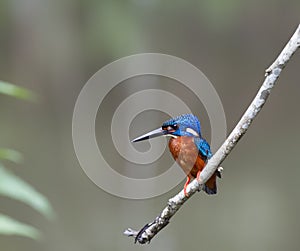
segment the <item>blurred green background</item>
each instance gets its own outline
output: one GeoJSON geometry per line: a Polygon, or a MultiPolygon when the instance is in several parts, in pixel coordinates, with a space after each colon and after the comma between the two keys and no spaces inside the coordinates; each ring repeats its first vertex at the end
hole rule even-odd
{"type": "MultiPolygon", "coordinates": [[[[229,131],[233,128],[255,94],[264,78],[264,71],[276,57],[298,25],[300,5],[298,0],[285,1],[281,0],[251,1],[178,1],[138,0],[124,1],[66,0],[62,1],[2,0],[0,4],[0,79],[31,90],[39,96],[38,102],[28,102],[3,95],[0,96],[0,147],[14,149],[23,154],[23,164],[5,163],[6,167],[47,197],[53,207],[56,217],[51,221],[27,205],[8,197],[0,197],[0,212],[39,229],[44,236],[39,242],[25,237],[0,235],[0,250],[60,250],[184,250],[297,250],[299,246],[300,220],[299,164],[298,157],[300,136],[298,130],[300,125],[299,106],[299,73],[300,57],[298,52],[283,72],[265,107],[243,139],[223,164],[224,170],[223,179],[219,181],[219,192],[217,196],[210,197],[201,193],[193,197],[176,215],[169,226],[165,229],[148,246],[133,245],[133,240],[122,235],[123,230],[128,227],[137,229],[155,217],[166,204],[167,199],[179,191],[182,184],[166,194],[147,200],[129,200],[116,197],[103,191],[91,182],[80,167],[73,149],[71,130],[74,104],[81,89],[89,78],[103,66],[121,57],[144,52],[156,52],[173,55],[185,59],[203,71],[214,85],[224,105],[229,131]]],[[[97,118],[97,136],[101,135],[101,125],[109,122],[97,118]]],[[[209,123],[205,118],[202,122],[205,133],[209,139],[209,123]]],[[[163,119],[149,123],[149,128],[156,128],[163,119]]],[[[118,163],[117,169],[123,169],[118,163]]]]}

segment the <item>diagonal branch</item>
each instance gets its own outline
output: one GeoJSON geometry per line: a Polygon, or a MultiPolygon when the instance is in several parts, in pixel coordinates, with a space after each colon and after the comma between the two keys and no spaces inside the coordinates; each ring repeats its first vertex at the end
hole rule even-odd
{"type": "Polygon", "coordinates": [[[201,173],[199,183],[196,179],[188,185],[187,189],[188,197],[185,197],[183,190],[175,196],[169,200],[167,205],[155,220],[145,225],[140,231],[136,231],[129,228],[123,232],[125,235],[134,237],[136,242],[143,244],[148,242],[161,230],[169,223],[169,221],[186,201],[197,191],[199,191],[206,182],[215,172],[220,165],[228,155],[248,129],[250,125],[265,103],[281,72],[292,56],[300,46],[300,24],[295,32],[280,54],[271,66],[266,70],[265,79],[257,94],[248,108],[236,126],[223,144],[208,162],[206,166],[201,173]]]}

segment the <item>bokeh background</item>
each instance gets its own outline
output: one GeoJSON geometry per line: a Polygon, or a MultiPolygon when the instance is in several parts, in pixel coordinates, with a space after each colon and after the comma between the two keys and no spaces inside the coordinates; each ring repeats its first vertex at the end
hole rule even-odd
{"type": "MultiPolygon", "coordinates": [[[[217,196],[210,197],[201,193],[193,197],[177,214],[169,225],[148,246],[133,245],[133,240],[122,235],[123,230],[128,227],[137,229],[155,217],[166,204],[167,199],[179,191],[182,184],[164,195],[146,200],[127,200],[106,193],[91,182],[79,165],[72,145],[72,115],[77,96],[86,82],[97,70],[116,59],[137,53],[156,52],[173,55],[185,59],[203,71],[214,85],[224,105],[229,131],[233,128],[255,94],[264,78],[264,72],[288,40],[299,23],[300,2],[296,0],[237,1],[186,1],[130,0],[124,1],[66,0],[62,1],[2,0],[0,4],[0,79],[28,88],[38,94],[39,102],[28,102],[1,95],[0,100],[0,130],[1,146],[15,149],[24,154],[24,163],[16,166],[10,163],[12,171],[47,197],[56,213],[55,220],[48,220],[27,205],[6,197],[0,197],[0,212],[39,228],[45,237],[39,241],[17,236],[0,236],[0,250],[44,250],[181,250],[185,249],[222,250],[297,250],[299,246],[300,222],[299,218],[300,204],[299,179],[300,171],[298,161],[300,134],[299,98],[299,74],[300,56],[298,52],[282,73],[279,80],[266,105],[245,136],[223,164],[224,170],[223,179],[219,181],[219,192],[217,196]]],[[[133,124],[140,131],[132,130],[129,135],[136,136],[145,130],[156,128],[167,116],[160,112],[150,111],[138,116],[133,124]]],[[[201,117],[204,133],[210,139],[210,125],[203,107],[197,110],[199,101],[190,104],[194,113],[201,117]]],[[[97,116],[97,136],[101,137],[104,128],[109,128],[110,116],[97,116]]],[[[106,100],[106,107],[113,107],[125,97],[126,84],[119,89],[120,95],[106,100]]],[[[169,85],[167,80],[160,78],[162,88],[166,85],[176,92],[176,86],[169,85]]],[[[171,158],[166,157],[161,160],[163,169],[171,162],[171,158]]],[[[150,82],[146,87],[151,86],[151,78],[138,78],[139,83],[150,82]]],[[[122,162],[118,159],[114,168],[122,173],[122,162]]],[[[105,113],[105,105],[99,111],[105,113]]]]}

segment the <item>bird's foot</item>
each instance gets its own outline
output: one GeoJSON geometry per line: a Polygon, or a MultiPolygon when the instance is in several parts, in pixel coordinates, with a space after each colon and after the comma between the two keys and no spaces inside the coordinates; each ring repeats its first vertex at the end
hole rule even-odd
{"type": "Polygon", "coordinates": [[[185,187],[184,189],[184,193],[185,197],[189,197],[188,193],[187,192],[185,187]]]}
{"type": "Polygon", "coordinates": [[[190,181],[190,177],[188,175],[186,182],[184,186],[184,193],[185,197],[189,197],[189,196],[186,190],[188,185],[190,181]]]}

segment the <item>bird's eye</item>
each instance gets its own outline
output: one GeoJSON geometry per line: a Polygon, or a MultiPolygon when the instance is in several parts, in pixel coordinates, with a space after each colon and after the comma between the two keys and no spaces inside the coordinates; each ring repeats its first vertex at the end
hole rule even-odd
{"type": "Polygon", "coordinates": [[[178,126],[179,125],[176,124],[172,125],[172,128],[175,130],[179,129],[178,128],[178,126]]]}

